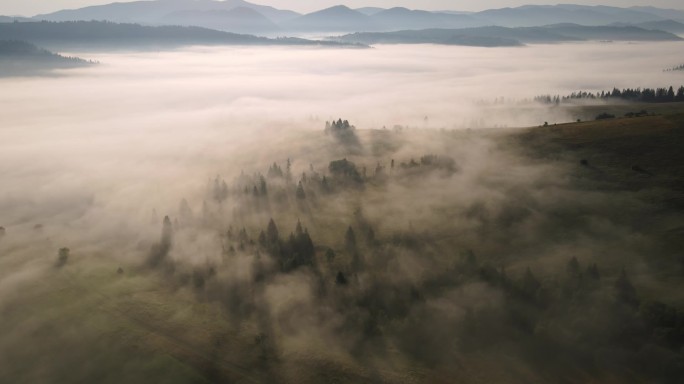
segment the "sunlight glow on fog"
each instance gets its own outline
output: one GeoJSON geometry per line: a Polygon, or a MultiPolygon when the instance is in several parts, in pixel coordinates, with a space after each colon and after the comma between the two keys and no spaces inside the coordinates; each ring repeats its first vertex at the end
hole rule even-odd
{"type": "Polygon", "coordinates": [[[184,184],[193,185],[225,168],[227,160],[238,169],[260,155],[254,149],[288,131],[300,129],[322,129],[325,119],[345,117],[361,129],[396,125],[425,126],[424,117],[428,115],[431,128],[464,128],[474,121],[484,121],[486,125],[529,126],[548,120],[558,123],[569,119],[539,107],[539,114],[507,108],[492,115],[476,106],[477,100],[528,98],[547,93],[566,94],[580,89],[591,91],[623,87],[678,85],[682,81],[678,75],[661,71],[681,62],[680,43],[614,44],[585,43],[490,49],[484,48],[422,46],[381,46],[366,50],[278,48],[198,47],[170,52],[101,54],[78,52],[73,54],[103,63],[97,67],[63,72],[63,76],[43,78],[9,78],[0,80],[3,113],[0,119],[0,173],[5,176],[0,191],[0,208],[6,225],[34,220],[46,199],[60,199],[66,196],[86,196],[110,210],[136,210],[152,202],[174,206],[186,192],[184,184]],[[164,193],[172,186],[178,193],[164,193]]]}

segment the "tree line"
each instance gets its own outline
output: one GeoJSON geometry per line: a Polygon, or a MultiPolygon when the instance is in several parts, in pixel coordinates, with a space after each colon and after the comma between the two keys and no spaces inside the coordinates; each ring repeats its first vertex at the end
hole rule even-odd
{"type": "Polygon", "coordinates": [[[611,91],[591,92],[584,91],[574,92],[569,95],[564,96],[556,95],[541,95],[534,98],[534,101],[545,104],[553,104],[558,105],[564,103],[570,103],[577,100],[622,100],[635,102],[656,103],[679,102],[684,102],[684,86],[680,86],[676,91],[673,86],[660,88],[631,88],[621,89],[615,88],[611,91]]]}

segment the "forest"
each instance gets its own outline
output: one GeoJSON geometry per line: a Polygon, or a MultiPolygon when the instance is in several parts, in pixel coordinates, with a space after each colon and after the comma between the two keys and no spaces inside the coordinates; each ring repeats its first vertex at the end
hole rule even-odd
{"type": "MultiPolygon", "coordinates": [[[[266,166],[206,180],[200,200],[182,199],[175,210],[154,218],[159,235],[139,260],[111,267],[111,280],[159,277],[159,289],[173,301],[177,291],[191,293],[190,299],[206,307],[221,309],[219,323],[211,326],[212,364],[192,364],[208,382],[239,381],[243,371],[256,381],[317,382],[335,377],[342,381],[407,382],[413,380],[473,382],[477,376],[497,381],[515,371],[505,382],[571,382],[612,377],[619,381],[652,378],[664,383],[675,383],[684,373],[684,310],[654,294],[654,285],[666,290],[670,283],[656,283],[657,275],[679,280],[684,270],[680,239],[642,226],[632,218],[663,215],[661,203],[614,182],[606,186],[594,178],[596,172],[614,172],[598,159],[579,159],[571,153],[551,161],[550,147],[538,144],[544,128],[519,134],[502,132],[360,130],[348,121],[337,118],[284,152],[290,155],[264,162],[266,166]],[[466,365],[482,367],[483,372],[472,372],[466,365]],[[227,369],[218,363],[228,360],[233,368],[227,369]]],[[[66,273],[80,264],[67,243],[55,251],[54,273],[66,273]]],[[[197,315],[176,332],[192,332],[204,315],[197,315]]],[[[658,170],[636,167],[631,178],[658,170]]],[[[193,360],[181,351],[176,358],[193,360]]],[[[14,236],[6,232],[4,242],[14,236]]]]}
{"type": "Polygon", "coordinates": [[[574,92],[569,95],[562,96],[558,95],[553,96],[549,95],[538,96],[534,98],[534,101],[546,104],[553,104],[570,103],[582,100],[596,100],[611,101],[622,100],[631,102],[652,103],[684,102],[684,86],[681,86],[675,90],[673,86],[660,88],[633,88],[619,89],[615,88],[611,91],[591,92],[584,91],[574,92]]]}

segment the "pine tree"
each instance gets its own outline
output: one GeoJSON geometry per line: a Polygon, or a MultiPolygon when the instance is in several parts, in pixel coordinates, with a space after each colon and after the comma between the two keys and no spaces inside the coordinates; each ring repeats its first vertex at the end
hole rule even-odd
{"type": "Polygon", "coordinates": [[[65,247],[58,249],[58,258],[57,265],[60,267],[66,264],[68,260],[70,253],[70,249],[66,247],[65,247]]]}
{"type": "Polygon", "coordinates": [[[302,182],[300,181],[296,189],[296,198],[302,200],[306,198],[306,196],[305,192],[303,188],[302,182]]]}
{"type": "Polygon", "coordinates": [[[348,249],[355,249],[356,247],[356,239],[355,234],[351,226],[349,226],[347,232],[346,230],[345,239],[345,243],[348,249]]]}
{"type": "Polygon", "coordinates": [[[259,177],[259,189],[260,195],[265,196],[266,196],[268,192],[267,190],[267,186],[265,178],[261,175],[259,177]]]}
{"type": "Polygon", "coordinates": [[[336,276],[336,284],[339,285],[347,285],[348,282],[347,279],[344,274],[343,274],[340,270],[336,276]]]}
{"type": "Polygon", "coordinates": [[[266,239],[269,244],[274,244],[278,242],[279,240],[279,235],[277,227],[273,219],[271,218],[268,224],[266,232],[266,239]]]}
{"type": "Polygon", "coordinates": [[[161,237],[161,241],[160,241],[162,248],[166,249],[170,248],[172,243],[173,231],[172,225],[169,216],[165,216],[163,220],[162,230],[161,237]]]}

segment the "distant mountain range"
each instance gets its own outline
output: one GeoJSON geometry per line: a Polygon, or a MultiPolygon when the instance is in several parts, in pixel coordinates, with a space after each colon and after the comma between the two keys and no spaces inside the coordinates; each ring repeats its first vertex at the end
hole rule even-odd
{"type": "Polygon", "coordinates": [[[493,26],[462,29],[440,29],[410,30],[391,32],[364,32],[345,35],[335,38],[338,41],[351,43],[374,44],[436,44],[478,46],[489,47],[516,46],[531,43],[555,43],[593,40],[616,41],[682,41],[680,37],[670,33],[657,30],[650,30],[629,26],[602,26],[590,27],[573,24],[559,24],[545,27],[518,27],[514,28],[493,26]]]}
{"type": "Polygon", "coordinates": [[[66,57],[38,47],[27,42],[14,40],[0,40],[0,77],[23,75],[36,75],[45,74],[55,69],[65,69],[83,67],[93,65],[96,63],[73,57],[66,57]]]}
{"type": "MultiPolygon", "coordinates": [[[[345,6],[337,6],[304,15],[291,11],[255,4],[242,0],[159,0],[117,3],[56,12],[32,17],[32,21],[48,20],[53,21],[104,20],[121,23],[136,23],[153,26],[168,25],[197,26],[238,33],[269,35],[322,32],[379,32],[428,29],[454,29],[490,26],[515,27],[528,27],[567,23],[589,26],[603,26],[610,25],[643,27],[649,29],[669,28],[669,32],[681,31],[673,23],[684,24],[684,11],[645,7],[622,8],[605,6],[557,5],[549,6],[531,5],[514,8],[495,9],[471,13],[450,11],[432,12],[395,7],[390,9],[371,7],[352,9],[345,6]]],[[[0,22],[27,21],[21,18],[0,17],[0,22]]]]}
{"type": "Polygon", "coordinates": [[[317,41],[298,38],[269,38],[250,35],[232,33],[197,27],[169,26],[144,26],[137,24],[96,21],[52,22],[34,22],[0,23],[0,35],[3,39],[28,41],[35,44],[58,50],[87,48],[88,49],[176,47],[186,45],[272,45],[301,46],[364,47],[355,43],[348,43],[332,41],[317,41]]]}

